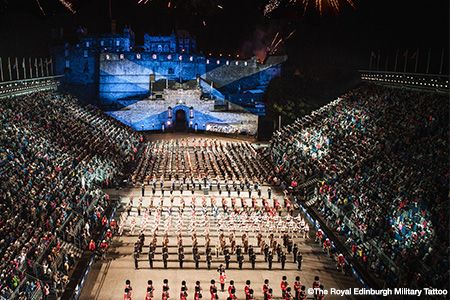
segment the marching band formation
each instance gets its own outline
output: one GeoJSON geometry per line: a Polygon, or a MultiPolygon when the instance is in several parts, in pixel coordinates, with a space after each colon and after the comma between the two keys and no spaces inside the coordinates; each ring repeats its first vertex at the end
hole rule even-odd
{"type": "MultiPolygon", "coordinates": [[[[140,188],[140,196],[133,193],[122,197],[123,209],[119,215],[115,234],[136,237],[133,253],[134,268],[167,269],[171,268],[208,269],[218,268],[221,291],[225,289],[226,269],[302,270],[303,257],[302,250],[304,241],[310,238],[310,226],[289,196],[271,188],[268,184],[271,173],[269,163],[249,142],[230,142],[204,138],[163,140],[148,143],[132,179],[134,186],[140,188]]],[[[284,299],[306,299],[305,286],[301,284],[299,276],[291,288],[284,276],[280,288],[284,299]]],[[[272,292],[267,279],[263,287],[264,299],[273,299],[272,292]]],[[[192,294],[195,300],[201,298],[202,291],[199,280],[192,294]]],[[[211,299],[218,299],[218,290],[213,279],[210,288],[211,299]]],[[[227,299],[236,299],[236,290],[231,279],[227,299]]],[[[249,282],[244,288],[246,299],[255,299],[249,282]]],[[[189,293],[185,281],[180,290],[180,299],[187,299],[189,293]]],[[[145,299],[152,299],[155,290],[150,279],[145,299]]],[[[164,281],[161,298],[169,299],[168,280],[164,281]]],[[[124,293],[124,299],[131,300],[131,289],[124,293]]],[[[325,254],[330,246],[325,241],[323,245],[325,254]]]]}
{"type": "Polygon", "coordinates": [[[140,161],[132,178],[132,182],[142,182],[159,179],[164,180],[175,178],[182,180],[207,177],[219,180],[245,180],[249,181],[253,180],[264,183],[271,169],[270,164],[266,159],[262,159],[252,145],[248,142],[226,141],[208,138],[182,138],[184,139],[161,140],[153,142],[149,142],[144,150],[143,157],[140,161]]]}
{"type": "Polygon", "coordinates": [[[214,256],[215,258],[223,257],[223,262],[228,268],[231,260],[231,256],[235,255],[240,269],[243,265],[244,254],[248,254],[248,260],[254,269],[257,254],[263,255],[270,269],[275,254],[283,269],[288,255],[292,254],[292,261],[298,263],[298,268],[301,269],[301,254],[298,246],[294,241],[309,237],[309,225],[300,214],[294,215],[293,205],[287,196],[281,201],[272,196],[270,189],[263,192],[272,199],[267,197],[257,198],[230,198],[222,197],[220,203],[215,196],[192,196],[172,195],[168,196],[130,198],[120,218],[118,229],[119,234],[139,235],[135,248],[135,261],[137,269],[139,260],[146,237],[150,239],[148,255],[149,264],[152,268],[156,253],[160,253],[165,269],[170,255],[178,257],[180,269],[185,259],[185,248],[191,248],[192,258],[197,269],[202,255],[209,269],[214,256]],[[169,253],[168,249],[170,244],[178,246],[178,253],[169,253]],[[160,251],[156,251],[158,247],[162,247],[160,251]]]}

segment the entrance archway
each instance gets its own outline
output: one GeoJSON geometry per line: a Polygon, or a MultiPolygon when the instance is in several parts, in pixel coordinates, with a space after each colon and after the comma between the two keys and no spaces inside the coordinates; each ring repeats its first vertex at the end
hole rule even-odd
{"type": "Polygon", "coordinates": [[[182,109],[178,109],[175,113],[174,127],[175,131],[186,131],[187,129],[187,123],[186,112],[182,109]]]}

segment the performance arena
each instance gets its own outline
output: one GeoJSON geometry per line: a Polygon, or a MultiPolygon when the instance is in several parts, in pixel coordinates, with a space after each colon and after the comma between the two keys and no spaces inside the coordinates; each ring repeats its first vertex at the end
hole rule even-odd
{"type": "MultiPolygon", "coordinates": [[[[28,56],[28,49],[12,46],[0,48],[0,116],[1,120],[0,175],[0,300],[13,299],[106,299],[280,299],[284,300],[325,299],[447,299],[449,278],[448,225],[449,161],[448,27],[446,49],[399,49],[371,50],[359,56],[339,51],[323,66],[314,54],[329,50],[311,35],[323,32],[316,25],[340,28],[339,42],[326,41],[341,50],[343,36],[354,33],[347,26],[374,21],[368,10],[382,8],[351,1],[269,1],[250,14],[266,22],[237,51],[200,32],[217,32],[217,26],[238,36],[238,29],[222,20],[251,13],[245,3],[239,13],[224,1],[131,1],[127,4],[112,1],[96,4],[65,0],[27,6],[0,1],[4,27],[0,35],[11,39],[34,27],[50,29],[38,34],[51,42],[32,42],[41,57],[28,56]],[[132,15],[145,13],[168,24],[159,25],[133,20],[132,15]],[[193,33],[173,25],[186,18],[191,9],[197,12],[186,25],[193,33]],[[22,18],[29,18],[27,26],[7,31],[22,18]],[[95,21],[90,6],[105,10],[95,21]],[[311,53],[300,44],[310,41],[311,53]],[[81,22],[93,26],[91,34],[81,22]]],[[[387,16],[391,26],[401,33],[400,19],[387,16]]],[[[448,11],[432,22],[439,23],[448,17],[448,11]]],[[[431,15],[438,8],[433,6],[424,13],[431,15]]],[[[352,41],[364,49],[364,41],[352,41]]],[[[378,36],[388,44],[390,37],[378,36]]],[[[430,38],[420,35],[426,44],[430,38]]]]}

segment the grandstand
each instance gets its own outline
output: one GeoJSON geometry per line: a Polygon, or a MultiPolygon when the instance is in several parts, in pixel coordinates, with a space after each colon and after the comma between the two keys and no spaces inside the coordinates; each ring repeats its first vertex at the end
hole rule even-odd
{"type": "Polygon", "coordinates": [[[445,174],[448,167],[448,100],[447,96],[433,92],[391,88],[375,85],[364,85],[347,93],[340,98],[277,132],[271,143],[270,154],[276,166],[277,175],[285,177],[289,181],[303,183],[313,177],[319,181],[308,205],[333,232],[342,243],[351,257],[388,286],[403,286],[411,284],[418,287],[430,286],[444,286],[447,279],[447,266],[441,263],[448,255],[448,250],[441,246],[449,241],[445,230],[449,217],[441,212],[448,211],[447,195],[448,185],[445,174]]]}

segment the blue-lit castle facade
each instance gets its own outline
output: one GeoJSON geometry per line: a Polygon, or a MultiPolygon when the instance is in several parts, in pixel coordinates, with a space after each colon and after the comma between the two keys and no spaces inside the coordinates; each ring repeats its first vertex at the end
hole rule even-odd
{"type": "Polygon", "coordinates": [[[256,59],[240,60],[222,57],[218,58],[206,57],[197,50],[196,40],[185,31],[178,31],[166,36],[152,36],[145,33],[143,45],[136,45],[134,33],[127,27],[119,34],[110,34],[102,36],[80,36],[77,43],[65,45],[54,49],[55,70],[57,74],[65,74],[64,79],[67,88],[89,99],[98,100],[102,104],[112,104],[118,100],[126,98],[152,96],[152,83],[163,80],[179,82],[196,81],[201,89],[215,99],[225,99],[239,104],[248,103],[257,103],[261,98],[264,91],[271,79],[280,73],[281,63],[286,60],[286,56],[279,56],[269,57],[264,64],[259,63],[256,59]]]}

